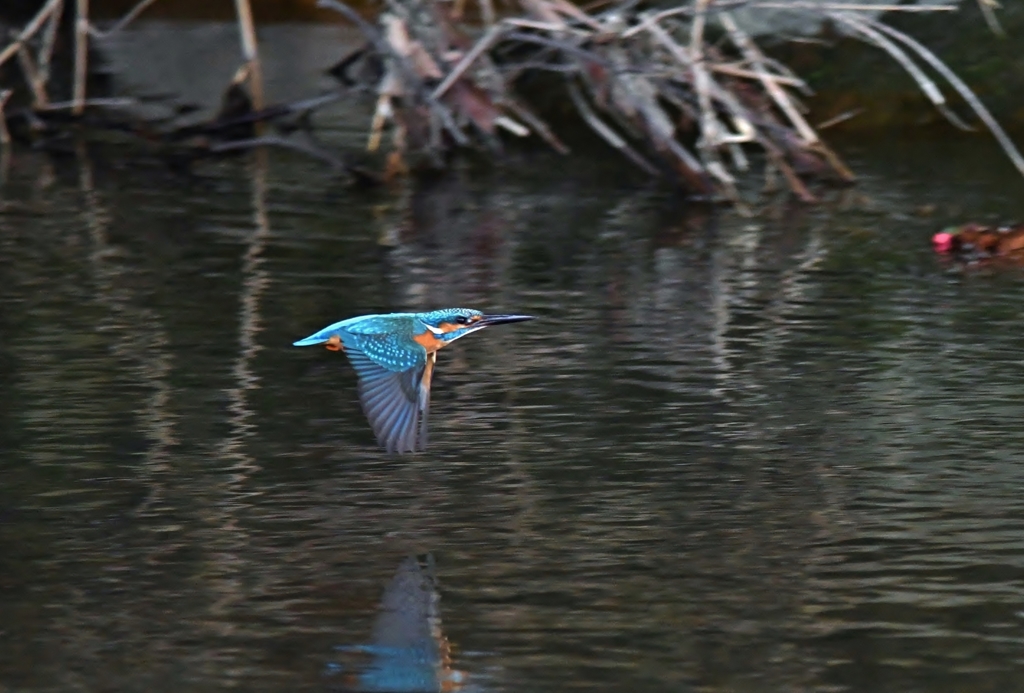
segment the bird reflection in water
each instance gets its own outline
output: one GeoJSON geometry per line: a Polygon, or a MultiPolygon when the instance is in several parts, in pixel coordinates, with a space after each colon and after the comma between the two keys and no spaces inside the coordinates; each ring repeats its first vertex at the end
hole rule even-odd
{"type": "Polygon", "coordinates": [[[452,668],[449,643],[441,630],[439,601],[432,554],[417,557],[412,555],[402,562],[384,592],[379,614],[374,622],[370,644],[338,647],[339,652],[368,655],[371,659],[359,675],[350,672],[348,667],[338,663],[328,665],[328,674],[341,677],[341,690],[365,693],[444,693],[463,690],[466,674],[452,668]]]}

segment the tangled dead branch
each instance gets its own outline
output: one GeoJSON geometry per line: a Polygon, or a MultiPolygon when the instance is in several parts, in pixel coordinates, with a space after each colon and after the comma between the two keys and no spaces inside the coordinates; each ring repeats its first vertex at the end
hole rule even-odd
{"type": "MultiPolygon", "coordinates": [[[[811,93],[804,80],[765,54],[736,14],[783,9],[807,13],[883,50],[902,66],[936,108],[957,128],[973,129],[953,111],[940,86],[944,79],[987,127],[1023,175],[1024,159],[999,125],[963,81],[923,44],[877,20],[878,12],[952,12],[954,4],[893,5],[799,0],[686,0],[674,7],[650,8],[641,0],[601,0],[584,10],[566,0],[519,0],[520,14],[497,19],[490,0],[480,0],[485,29],[476,34],[461,21],[464,0],[388,0],[376,22],[369,22],[342,0],[319,0],[320,6],[337,11],[360,30],[367,42],[328,71],[346,86],[371,90],[377,99],[366,143],[370,151],[388,148],[388,171],[403,171],[421,162],[442,167],[453,152],[470,147],[499,152],[505,136],[538,137],[559,153],[568,155],[568,132],[582,125],[647,175],[675,181],[692,194],[740,202],[740,183],[761,168],[767,187],[781,176],[794,196],[809,203],[817,200],[812,181],[851,183],[854,175],[807,121],[799,96],[811,93]],[[553,93],[579,118],[555,127],[542,117],[553,93]]],[[[156,0],[144,0],[105,33],[88,23],[88,0],[46,0],[37,14],[0,52],[0,65],[17,58],[32,105],[4,113],[7,91],[0,95],[0,147],[26,122],[33,132],[88,119],[104,109],[106,119],[92,120],[174,150],[203,156],[260,146],[285,147],[314,156],[335,168],[352,169],[311,141],[297,141],[289,135],[304,130],[306,115],[338,95],[268,106],[262,103],[259,59],[249,0],[235,0],[244,64],[227,90],[223,110],[211,120],[183,125],[134,121],[109,115],[124,105],[85,94],[86,39],[119,31],[156,0]],[[53,104],[48,82],[58,24],[67,7],[75,10],[73,88],[70,102],[53,104]],[[269,134],[261,129],[268,123],[278,130],[269,134]]],[[[359,179],[378,178],[362,169],[359,179]]]]}
{"type": "Polygon", "coordinates": [[[320,0],[320,6],[338,11],[357,24],[370,42],[365,55],[374,55],[383,67],[375,86],[377,106],[371,127],[370,148],[378,148],[390,123],[394,149],[404,157],[422,156],[440,162],[448,150],[470,144],[494,148],[497,128],[520,136],[533,132],[564,154],[567,149],[521,95],[531,75],[554,75],[584,126],[648,175],[673,177],[691,192],[738,201],[737,179],[751,167],[751,152],[761,151],[767,180],[781,173],[792,192],[805,201],[816,200],[808,185],[810,179],[849,183],[855,176],[809,124],[795,92],[808,92],[806,85],[788,69],[767,57],[731,12],[741,7],[749,12],[781,8],[805,11],[834,22],[853,36],[882,48],[909,73],[932,103],[957,127],[970,129],[949,106],[938,85],[925,72],[929,67],[950,83],[994,135],[1023,174],[1023,161],[1010,140],[962,81],[919,43],[874,19],[878,11],[950,12],[956,5],[887,5],[793,1],[693,0],[669,9],[643,10],[643,4],[629,0],[587,13],[564,0],[520,0],[522,14],[492,22],[474,43],[467,38],[467,30],[441,0],[388,0],[377,26],[369,24],[341,0],[320,0]]]}

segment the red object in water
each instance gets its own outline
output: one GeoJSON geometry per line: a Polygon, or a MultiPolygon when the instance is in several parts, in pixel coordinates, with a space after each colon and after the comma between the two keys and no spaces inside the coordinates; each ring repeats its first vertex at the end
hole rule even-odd
{"type": "Polygon", "coordinates": [[[1009,258],[1024,263],[1024,223],[1013,226],[995,227],[971,223],[958,227],[950,227],[935,234],[932,238],[932,243],[936,252],[958,256],[964,259],[977,260],[992,258],[1009,258]]]}
{"type": "Polygon", "coordinates": [[[936,251],[942,253],[948,253],[952,251],[953,246],[954,234],[947,231],[943,231],[935,234],[932,239],[933,247],[934,245],[936,251]]]}

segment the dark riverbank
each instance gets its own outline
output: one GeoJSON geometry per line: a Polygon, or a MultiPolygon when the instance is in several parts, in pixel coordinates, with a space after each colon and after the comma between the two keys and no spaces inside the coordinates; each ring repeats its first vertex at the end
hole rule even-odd
{"type": "MultiPolygon", "coordinates": [[[[873,130],[889,128],[936,128],[936,134],[949,134],[948,124],[924,97],[897,63],[877,48],[838,35],[828,28],[812,42],[791,43],[780,41],[768,42],[772,54],[788,64],[815,89],[817,95],[806,100],[818,123],[854,110],[862,112],[835,127],[867,134],[873,130]]],[[[1007,35],[1003,38],[992,34],[976,2],[964,2],[957,13],[885,15],[885,21],[919,39],[959,74],[1007,129],[1020,130],[1024,127],[1024,55],[1017,48],[1024,34],[1024,4],[1006,2],[997,15],[1007,35]]],[[[316,7],[316,0],[254,0],[252,4],[256,25],[286,22],[309,22],[338,23],[338,15],[316,7]]],[[[203,0],[160,0],[147,9],[141,18],[181,21],[234,21],[233,3],[213,3],[203,0]]],[[[41,4],[40,0],[11,0],[2,11],[11,24],[24,23],[41,4]]],[[[93,4],[94,18],[110,20],[121,16],[136,5],[135,0],[112,0],[93,4]]],[[[372,16],[373,5],[356,1],[352,4],[372,16]]],[[[956,105],[957,99],[947,87],[950,102],[956,105]]]]}

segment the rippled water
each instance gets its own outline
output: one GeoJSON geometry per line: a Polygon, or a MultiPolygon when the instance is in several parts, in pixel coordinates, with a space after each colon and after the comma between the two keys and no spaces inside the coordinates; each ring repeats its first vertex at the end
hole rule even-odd
{"type": "Polygon", "coordinates": [[[452,645],[449,685],[475,691],[1010,691],[1024,688],[1024,417],[1021,323],[1024,271],[950,268],[932,257],[927,238],[936,227],[966,218],[1024,218],[1019,183],[988,147],[975,143],[838,145],[865,177],[858,188],[815,210],[776,207],[753,219],[682,207],[665,192],[621,179],[618,165],[567,164],[545,155],[511,155],[505,166],[373,193],[348,190],[315,164],[287,153],[204,164],[189,178],[106,151],[57,162],[18,151],[0,190],[0,691],[371,690],[371,677],[414,652],[440,658],[445,637],[452,645]],[[473,335],[440,354],[428,454],[391,458],[378,451],[356,401],[354,377],[343,356],[288,344],[331,321],[359,313],[447,306],[530,312],[542,319],[473,335]],[[405,556],[430,552],[422,576],[405,556]]]}

